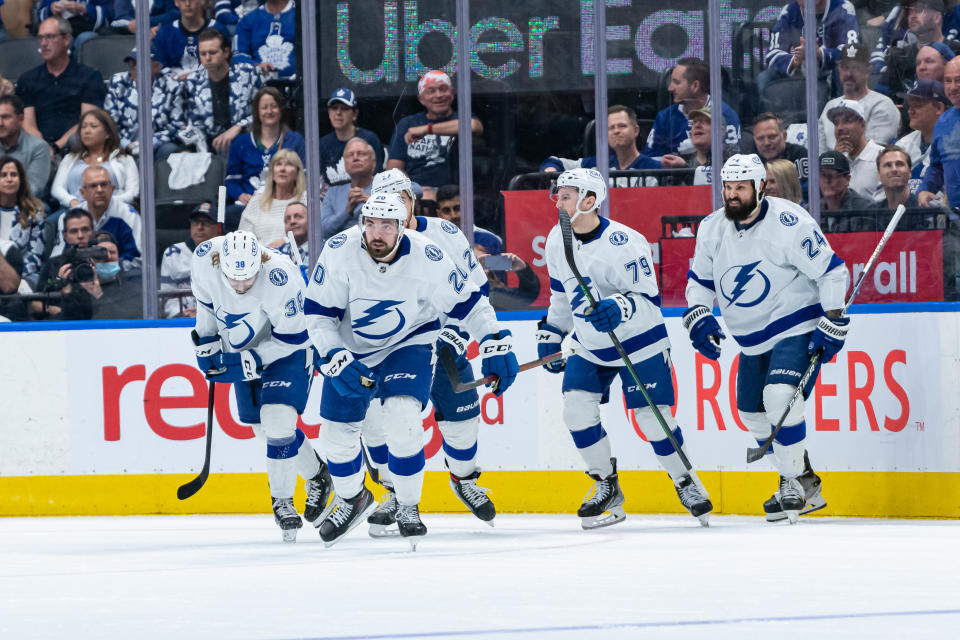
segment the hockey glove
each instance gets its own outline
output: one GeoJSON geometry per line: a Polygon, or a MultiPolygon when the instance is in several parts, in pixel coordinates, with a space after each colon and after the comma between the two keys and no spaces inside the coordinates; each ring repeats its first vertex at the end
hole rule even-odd
{"type": "Polygon", "coordinates": [[[221,374],[215,376],[216,382],[232,383],[253,380],[259,378],[262,367],[262,361],[255,351],[250,350],[240,352],[226,353],[222,354],[221,361],[225,371],[221,374]]]}
{"type": "Polygon", "coordinates": [[[497,396],[502,395],[513,383],[519,371],[519,365],[516,357],[512,350],[512,333],[508,330],[502,330],[495,334],[491,334],[484,337],[479,346],[482,360],[481,368],[483,377],[493,374],[499,378],[490,385],[493,393],[497,396]]]}
{"type": "Polygon", "coordinates": [[[830,362],[843,347],[849,326],[849,317],[831,318],[824,314],[820,319],[808,345],[808,354],[811,355],[816,352],[820,352],[822,362],[830,362]]]}
{"type": "Polygon", "coordinates": [[[446,326],[439,332],[439,345],[448,347],[454,354],[458,358],[463,357],[466,353],[470,340],[468,334],[462,332],[455,327],[450,326],[446,326]]]}
{"type": "Polygon", "coordinates": [[[682,325],[689,333],[692,344],[701,354],[712,360],[718,360],[721,353],[720,340],[726,337],[722,331],[718,322],[709,309],[703,305],[697,305],[687,310],[684,314],[682,320],[682,325]]]}
{"type": "Polygon", "coordinates": [[[328,352],[325,363],[318,368],[322,374],[330,379],[336,391],[342,396],[348,398],[365,398],[369,400],[374,394],[376,382],[375,374],[370,368],[355,359],[350,352],[342,348],[337,348],[328,352]]]}
{"type": "MultiPolygon", "coordinates": [[[[538,329],[535,336],[537,346],[538,358],[543,358],[561,351],[561,344],[565,334],[559,329],[547,323],[547,318],[543,317],[538,323],[538,329]]],[[[543,365],[543,368],[552,373],[559,373],[564,370],[566,362],[564,358],[560,358],[543,365]]]]}
{"type": "Polygon", "coordinates": [[[636,310],[635,302],[627,296],[620,294],[614,294],[610,297],[599,300],[596,306],[585,314],[579,316],[584,318],[596,330],[603,333],[610,333],[623,322],[630,319],[636,310]]]}
{"type": "Polygon", "coordinates": [[[195,352],[197,359],[198,367],[208,378],[218,375],[222,372],[222,366],[221,362],[222,350],[221,340],[219,335],[200,337],[196,330],[192,330],[191,336],[195,346],[195,352]]]}

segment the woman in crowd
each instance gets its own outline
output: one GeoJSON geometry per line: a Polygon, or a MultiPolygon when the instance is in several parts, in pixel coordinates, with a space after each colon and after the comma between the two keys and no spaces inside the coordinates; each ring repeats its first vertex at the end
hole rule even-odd
{"type": "Polygon", "coordinates": [[[10,156],[0,157],[0,241],[11,241],[22,253],[24,264],[20,276],[28,280],[39,272],[43,249],[42,226],[45,216],[45,209],[43,203],[32,195],[26,171],[20,161],[10,156]]]}
{"type": "Polygon", "coordinates": [[[767,177],[765,193],[769,196],[779,197],[788,200],[797,204],[801,204],[803,197],[802,189],[795,164],[789,160],[779,159],[768,163],[766,167],[767,177]]]}
{"type": "Polygon", "coordinates": [[[120,138],[117,126],[109,114],[101,109],[96,108],[86,111],[80,118],[77,144],[71,153],[66,156],[60,164],[52,184],[51,195],[65,208],[77,207],[83,200],[80,191],[83,173],[88,167],[100,165],[107,169],[115,189],[114,197],[126,203],[133,203],[139,196],[139,176],[135,159],[120,148],[120,138]]]}
{"type": "Polygon", "coordinates": [[[278,240],[283,240],[285,235],[284,226],[284,212],[287,204],[293,201],[305,201],[306,181],[302,162],[296,152],[288,149],[281,149],[272,157],[264,187],[251,198],[243,212],[239,224],[239,230],[252,232],[263,245],[268,245],[278,240]]]}

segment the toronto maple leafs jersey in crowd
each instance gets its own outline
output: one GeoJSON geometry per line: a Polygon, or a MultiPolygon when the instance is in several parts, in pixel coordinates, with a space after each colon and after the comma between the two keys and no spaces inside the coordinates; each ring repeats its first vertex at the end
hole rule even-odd
{"type": "MultiPolygon", "coordinates": [[[[632,317],[616,328],[615,333],[634,362],[642,361],[670,347],[660,308],[660,297],[649,244],[641,234],[622,224],[601,217],[598,232],[586,243],[574,238],[574,252],[577,268],[589,287],[591,294],[596,301],[617,293],[629,296],[635,302],[636,310],[632,317]]],[[[565,258],[563,242],[559,226],[555,226],[548,235],[545,246],[546,261],[550,279],[551,294],[547,322],[567,333],[573,331],[573,339],[585,348],[576,353],[596,364],[612,366],[620,362],[620,357],[606,333],[598,332],[582,317],[590,306],[565,258]]]]}
{"type": "Polygon", "coordinates": [[[761,203],[761,210],[757,219],[745,226],[729,221],[721,208],[704,218],[697,232],[696,249],[686,291],[688,306],[704,305],[712,309],[715,298],[728,329],[745,354],[756,355],[769,351],[780,339],[812,332],[824,310],[842,309],[847,282],[847,270],[842,259],[836,256],[814,219],[802,207],[781,198],[767,197],[761,203]]]}
{"type": "Polygon", "coordinates": [[[162,66],[177,74],[193,71],[201,66],[198,51],[198,35],[204,28],[216,28],[229,37],[231,37],[225,27],[215,21],[211,20],[200,29],[194,32],[186,31],[182,26],[181,22],[178,18],[174,22],[161,26],[153,40],[151,50],[154,60],[160,62],[162,66]]]}
{"type": "Polygon", "coordinates": [[[499,331],[495,313],[479,290],[441,249],[428,238],[416,233],[404,233],[397,254],[389,264],[375,261],[364,248],[360,228],[354,227],[331,238],[321,253],[308,285],[305,310],[310,337],[321,356],[338,347],[347,349],[368,366],[375,366],[396,349],[411,345],[431,345],[436,341],[441,324],[441,316],[445,315],[479,339],[499,331]]]}
{"type": "MultiPolygon", "coordinates": [[[[129,70],[112,75],[104,103],[104,108],[116,122],[120,136],[120,146],[126,148],[139,139],[138,121],[138,94],[135,80],[129,70]]],[[[165,142],[170,142],[176,133],[172,119],[175,101],[179,98],[180,82],[170,74],[162,72],[153,80],[152,91],[152,106],[154,146],[158,147],[165,142]]]]}
{"type": "MultiPolygon", "coordinates": [[[[209,75],[205,68],[200,67],[189,74],[183,83],[180,100],[175,103],[175,110],[173,115],[174,125],[179,131],[191,126],[210,138],[215,138],[227,129],[215,123],[209,75]]],[[[262,86],[262,77],[256,67],[247,62],[235,62],[230,64],[229,77],[229,98],[230,124],[246,127],[252,123],[252,99],[262,86]]]]}
{"type": "Polygon", "coordinates": [[[258,246],[270,258],[264,262],[253,286],[244,294],[237,294],[225,279],[218,264],[214,264],[212,256],[218,252],[224,237],[219,236],[199,245],[193,255],[191,271],[191,285],[197,304],[196,330],[202,338],[220,333],[224,352],[237,352],[254,349],[264,366],[309,346],[303,310],[303,280],[299,270],[287,257],[268,247],[258,246]]]}
{"type": "Polygon", "coordinates": [[[240,20],[236,30],[237,44],[236,54],[246,56],[255,64],[266,62],[272,64],[280,78],[288,78],[296,74],[294,47],[297,35],[297,25],[295,21],[294,0],[289,0],[279,14],[274,15],[262,6],[247,14],[240,20]]]}

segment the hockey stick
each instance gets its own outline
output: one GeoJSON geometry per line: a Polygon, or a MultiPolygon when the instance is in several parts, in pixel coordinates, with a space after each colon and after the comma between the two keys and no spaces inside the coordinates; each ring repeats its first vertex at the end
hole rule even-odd
{"type": "MultiPolygon", "coordinates": [[[[607,334],[647,404],[653,413],[683,465],[695,480],[700,488],[705,490],[693,471],[691,463],[685,454],[656,404],[652,401],[619,339],[611,330],[607,334]]],[[[597,303],[576,265],[573,250],[573,232],[570,218],[564,210],[558,209],[561,234],[563,242],[565,259],[578,283],[580,289],[586,298],[592,310],[597,307],[597,303]]]]}
{"type": "Polygon", "coordinates": [[[302,266],[302,259],[294,237],[293,230],[287,232],[286,238],[288,242],[290,255],[291,259],[297,267],[302,266]]]}
{"type": "MultiPolygon", "coordinates": [[[[774,427],[771,433],[761,446],[756,448],[747,448],[747,462],[751,463],[762,459],[770,448],[791,409],[800,398],[814,371],[821,358],[821,351],[817,350],[811,357],[809,364],[795,390],[788,402],[778,422],[774,427]]],[[[881,239],[863,269],[841,311],[841,317],[843,316],[856,297],[866,277],[894,230],[905,211],[905,207],[901,204],[897,208],[881,239]]]]}
{"type": "MultiPolygon", "coordinates": [[[[438,358],[445,372],[450,380],[455,393],[461,393],[493,382],[498,379],[496,375],[492,374],[480,379],[468,382],[462,382],[456,363],[456,359],[449,349],[438,349],[438,358]]],[[[561,351],[536,360],[519,365],[518,373],[532,369],[552,362],[565,356],[561,351]]]]}
{"type": "Polygon", "coordinates": [[[208,403],[208,408],[206,430],[205,457],[203,465],[200,473],[197,477],[185,484],[179,487],[177,491],[177,496],[179,500],[184,500],[192,496],[196,493],[204,486],[209,474],[211,455],[211,451],[213,428],[213,420],[216,382],[212,380],[209,382],[208,403]]]}

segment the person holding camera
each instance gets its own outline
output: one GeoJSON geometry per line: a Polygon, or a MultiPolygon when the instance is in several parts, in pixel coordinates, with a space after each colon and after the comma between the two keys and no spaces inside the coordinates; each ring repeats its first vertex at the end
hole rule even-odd
{"type": "Polygon", "coordinates": [[[142,317],[142,290],[139,269],[121,270],[117,242],[110,232],[101,232],[97,237],[97,245],[86,248],[74,248],[63,255],[70,260],[62,266],[58,275],[65,284],[61,290],[62,320],[134,319],[142,317]]]}
{"type": "MultiPolygon", "coordinates": [[[[20,249],[10,240],[0,238],[0,296],[4,296],[18,293],[21,282],[20,274],[23,268],[23,258],[20,249]]],[[[26,308],[23,301],[17,297],[9,298],[0,297],[0,322],[7,320],[14,321],[26,319],[26,308]]]]}
{"type": "Polygon", "coordinates": [[[473,248],[490,285],[489,296],[491,305],[498,311],[509,310],[526,310],[540,294],[540,283],[538,277],[531,267],[515,254],[509,253],[503,253],[496,255],[489,255],[484,246],[474,243],[473,248]],[[518,279],[518,286],[514,287],[510,286],[506,280],[507,272],[515,272],[518,279]]]}

